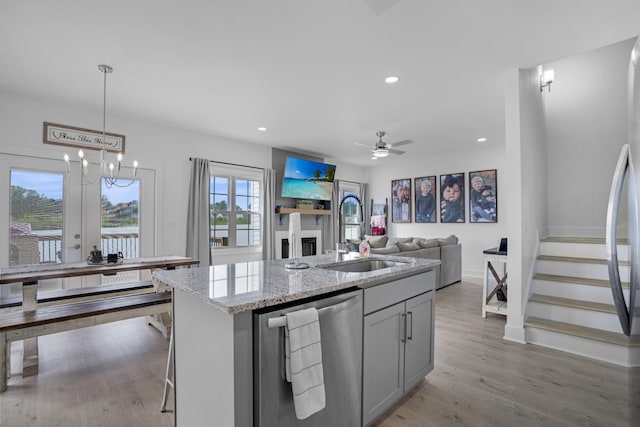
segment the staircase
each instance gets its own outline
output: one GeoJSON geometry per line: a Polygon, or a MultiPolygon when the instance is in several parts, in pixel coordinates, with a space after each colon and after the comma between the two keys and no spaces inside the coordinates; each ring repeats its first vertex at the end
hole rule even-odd
{"type": "MultiPolygon", "coordinates": [[[[604,239],[579,237],[547,237],[540,242],[540,247],[525,313],[525,333],[527,342],[552,348],[628,367],[640,365],[640,340],[637,335],[631,339],[622,333],[609,285],[604,239]]],[[[618,246],[621,279],[628,281],[624,285],[624,294],[627,301],[629,296],[629,279],[628,246],[623,244],[618,246]]]]}

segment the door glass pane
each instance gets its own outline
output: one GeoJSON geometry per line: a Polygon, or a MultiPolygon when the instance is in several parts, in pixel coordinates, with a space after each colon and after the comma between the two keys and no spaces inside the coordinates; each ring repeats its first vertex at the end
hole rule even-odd
{"type": "Polygon", "coordinates": [[[12,169],[10,175],[11,194],[10,205],[9,265],[17,265],[47,263],[62,263],[63,199],[63,174],[12,169]]]}
{"type": "Polygon", "coordinates": [[[124,187],[118,187],[114,185],[108,188],[103,177],[101,192],[101,242],[100,246],[104,258],[109,254],[115,254],[122,253],[123,257],[127,259],[139,257],[140,250],[139,245],[140,234],[139,213],[140,187],[140,180],[133,180],[131,185],[124,187]]]}

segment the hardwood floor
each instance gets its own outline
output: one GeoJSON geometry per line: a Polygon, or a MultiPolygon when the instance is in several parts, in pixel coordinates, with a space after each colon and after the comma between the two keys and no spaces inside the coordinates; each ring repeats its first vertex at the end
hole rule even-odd
{"type": "Polygon", "coordinates": [[[436,291],[435,368],[415,390],[374,425],[379,427],[416,426],[616,426],[640,426],[639,408],[640,396],[636,388],[633,408],[630,403],[630,376],[634,375],[638,387],[638,369],[628,369],[538,346],[517,344],[503,340],[505,317],[497,314],[488,314],[486,320],[480,316],[481,286],[464,282],[436,291]]]}
{"type": "MultiPolygon", "coordinates": [[[[485,320],[480,317],[481,286],[462,282],[440,290],[436,293],[436,330],[435,369],[409,396],[374,424],[378,427],[441,426],[640,426],[639,407],[640,403],[638,370],[627,369],[536,346],[512,343],[502,340],[505,317],[489,314],[485,320]],[[629,387],[634,374],[636,389],[629,387]]],[[[38,376],[21,378],[21,349],[15,344],[12,351],[12,374],[7,391],[0,394],[0,426],[66,427],[173,426],[173,413],[160,413],[168,342],[153,328],[146,325],[144,319],[140,318],[40,337],[40,372],[38,376]]]]}
{"type": "Polygon", "coordinates": [[[153,327],[147,325],[143,317],[82,329],[39,337],[40,371],[37,376],[22,378],[21,345],[12,347],[12,376],[9,380],[7,392],[0,393],[0,426],[59,427],[96,427],[173,426],[173,413],[160,413],[169,342],[153,327]]]}

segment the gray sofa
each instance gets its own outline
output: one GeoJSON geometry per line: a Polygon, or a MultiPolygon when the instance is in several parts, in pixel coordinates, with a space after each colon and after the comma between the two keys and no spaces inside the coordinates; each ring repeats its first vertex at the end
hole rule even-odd
{"type": "Polygon", "coordinates": [[[412,257],[432,259],[438,259],[441,261],[439,278],[438,282],[437,289],[461,281],[461,244],[458,243],[457,237],[452,235],[445,238],[439,238],[429,239],[417,237],[405,237],[407,238],[380,236],[370,236],[366,235],[365,238],[370,244],[372,254],[379,254],[412,257]]]}

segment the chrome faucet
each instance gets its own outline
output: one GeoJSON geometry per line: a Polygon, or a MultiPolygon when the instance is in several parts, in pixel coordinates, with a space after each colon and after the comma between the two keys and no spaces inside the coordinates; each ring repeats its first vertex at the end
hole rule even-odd
{"type": "Polygon", "coordinates": [[[345,200],[351,198],[355,199],[359,207],[360,213],[360,238],[362,238],[362,232],[364,220],[363,206],[361,201],[359,197],[355,195],[350,194],[343,197],[339,203],[338,214],[338,244],[337,257],[339,261],[341,254],[341,249],[346,247],[346,241],[344,241],[343,227],[342,220],[342,210],[345,200]]]}

